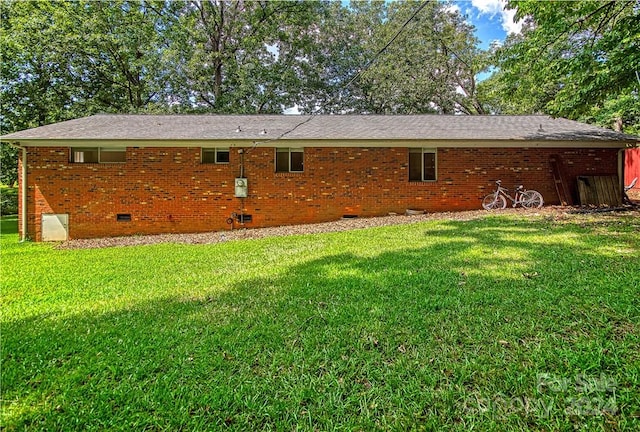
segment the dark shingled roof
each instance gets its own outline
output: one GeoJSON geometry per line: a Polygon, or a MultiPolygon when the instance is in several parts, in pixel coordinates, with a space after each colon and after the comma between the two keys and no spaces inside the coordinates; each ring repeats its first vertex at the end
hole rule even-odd
{"type": "Polygon", "coordinates": [[[565,119],[539,115],[523,116],[456,116],[434,115],[322,115],[312,116],[278,115],[115,115],[101,114],[17,132],[1,137],[2,141],[59,140],[252,140],[263,141],[281,137],[286,140],[464,140],[573,141],[611,141],[633,143],[638,142],[638,137],[618,133],[610,130],[565,119]]]}

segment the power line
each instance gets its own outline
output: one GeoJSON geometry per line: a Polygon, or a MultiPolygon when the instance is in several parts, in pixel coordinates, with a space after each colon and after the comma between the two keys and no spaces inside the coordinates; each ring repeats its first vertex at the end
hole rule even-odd
{"type": "MultiPolygon", "coordinates": [[[[412,14],[402,25],[391,39],[366,63],[364,67],[357,72],[346,84],[342,85],[338,92],[347,88],[350,86],[366,72],[373,64],[395,41],[410,23],[431,0],[424,0],[416,9],[412,14]]],[[[313,111],[307,118],[290,129],[273,138],[258,142],[254,140],[254,148],[259,144],[263,144],[279,140],[293,132],[300,127],[308,123],[336,98],[335,96],[313,111]]]]}
{"type": "Polygon", "coordinates": [[[408,25],[417,15],[429,2],[431,0],[425,0],[414,12],[405,22],[396,33],[383,48],[379,50],[369,62],[344,86],[344,89],[348,87],[365,72],[369,69],[374,62],[380,57],[399,36],[404,30],[408,25]]]}

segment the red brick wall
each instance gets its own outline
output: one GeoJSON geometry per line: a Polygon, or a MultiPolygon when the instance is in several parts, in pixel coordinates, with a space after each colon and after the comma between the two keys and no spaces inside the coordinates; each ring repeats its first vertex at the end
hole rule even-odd
{"type": "Polygon", "coordinates": [[[171,232],[196,232],[230,229],[225,220],[234,212],[243,211],[254,218],[246,227],[270,226],[335,220],[345,215],[370,216],[384,215],[390,212],[403,213],[407,208],[434,211],[479,209],[482,197],[494,189],[494,181],[500,178],[508,188],[521,183],[542,193],[547,203],[558,203],[548,159],[550,154],[559,154],[574,190],[576,176],[617,174],[617,149],[439,148],[437,158],[438,181],[433,182],[408,182],[408,148],[304,148],[304,173],[274,173],[274,148],[255,148],[245,154],[245,172],[249,185],[249,197],[243,200],[234,197],[234,179],[240,173],[240,156],[236,149],[231,149],[229,164],[200,164],[200,148],[127,148],[127,163],[103,164],[69,164],[69,148],[53,148],[28,148],[28,231],[31,238],[40,240],[40,214],[45,213],[69,213],[69,236],[75,238],[171,232]],[[117,222],[117,213],[131,214],[132,222],[117,222]]]}

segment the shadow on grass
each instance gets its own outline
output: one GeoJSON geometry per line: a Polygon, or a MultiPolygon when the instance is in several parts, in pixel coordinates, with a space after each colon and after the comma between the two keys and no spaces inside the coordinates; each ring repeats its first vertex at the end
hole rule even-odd
{"type": "MultiPolygon", "coordinates": [[[[574,417],[566,415],[567,400],[576,392],[540,393],[536,375],[543,373],[570,379],[581,373],[612,376],[618,381],[618,405],[624,411],[606,419],[624,429],[636,421],[630,415],[639,411],[638,368],[637,288],[640,278],[626,259],[598,254],[598,248],[618,244],[616,240],[591,237],[587,229],[573,226],[557,227],[504,220],[504,227],[487,221],[441,223],[423,234],[431,240],[420,245],[363,256],[351,251],[309,259],[276,276],[258,277],[240,282],[227,292],[149,301],[118,312],[58,317],[39,316],[3,324],[3,374],[4,424],[7,429],[61,430],[100,429],[202,430],[321,429],[405,430],[422,426],[433,429],[448,425],[452,428],[569,428],[575,425],[603,425],[603,416],[574,417]],[[532,401],[553,399],[556,404],[550,413],[508,405],[506,410],[482,408],[472,401],[493,396],[532,401]],[[571,237],[570,248],[559,239],[571,237]]],[[[393,242],[403,241],[401,231],[376,230],[376,238],[393,242]]],[[[349,233],[351,244],[366,244],[370,231],[349,233]]],[[[310,238],[280,239],[286,246],[315,241],[310,238]]]]}

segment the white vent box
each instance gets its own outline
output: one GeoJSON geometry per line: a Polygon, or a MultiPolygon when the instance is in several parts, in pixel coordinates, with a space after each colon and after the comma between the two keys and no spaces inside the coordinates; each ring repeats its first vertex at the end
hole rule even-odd
{"type": "Polygon", "coordinates": [[[42,241],[66,241],[68,238],[68,214],[42,214],[42,241]]]}

